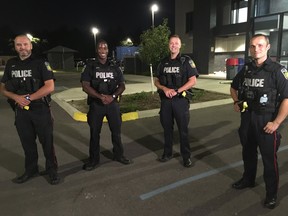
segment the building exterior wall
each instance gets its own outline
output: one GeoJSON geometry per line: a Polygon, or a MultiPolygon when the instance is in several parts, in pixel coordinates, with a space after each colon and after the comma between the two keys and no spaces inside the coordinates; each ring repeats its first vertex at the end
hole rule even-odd
{"type": "Polygon", "coordinates": [[[175,0],[175,33],[181,36],[181,40],[184,45],[182,51],[184,53],[192,53],[193,47],[193,37],[191,34],[187,33],[186,32],[186,14],[193,11],[194,3],[194,1],[192,0],[175,0]]]}
{"type": "Polygon", "coordinates": [[[184,44],[186,44],[184,52],[191,53],[199,71],[202,74],[206,74],[221,70],[225,67],[225,59],[232,57],[241,58],[248,57],[249,39],[254,32],[259,33],[258,29],[265,30],[267,35],[270,35],[271,48],[270,53],[275,60],[288,62],[288,43],[286,42],[288,37],[288,7],[287,0],[248,0],[249,7],[248,11],[250,19],[246,22],[231,24],[231,0],[200,0],[175,0],[175,27],[176,33],[180,35],[184,44]],[[191,36],[185,32],[186,18],[186,13],[193,11],[193,30],[191,36]],[[284,16],[282,30],[282,25],[278,27],[280,20],[280,16],[276,15],[270,17],[269,14],[283,13],[287,12],[284,16]],[[277,25],[272,33],[268,27],[275,20],[277,25]],[[255,22],[259,16],[261,22],[255,22]],[[264,22],[262,21],[260,16],[264,16],[263,18],[264,22]],[[253,7],[256,2],[258,7],[253,7]],[[280,44],[278,38],[282,38],[280,44]],[[256,17],[254,25],[254,16],[256,17]]]}
{"type": "Polygon", "coordinates": [[[288,4],[287,0],[270,0],[270,12],[271,14],[276,13],[278,13],[288,11],[288,4]]]}

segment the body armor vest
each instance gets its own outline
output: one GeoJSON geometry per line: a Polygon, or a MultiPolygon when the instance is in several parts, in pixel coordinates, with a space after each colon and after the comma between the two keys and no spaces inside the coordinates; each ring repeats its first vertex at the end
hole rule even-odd
{"type": "Polygon", "coordinates": [[[240,101],[246,101],[248,105],[248,110],[259,112],[275,112],[278,103],[278,93],[276,88],[274,72],[265,70],[263,68],[258,71],[252,69],[251,65],[246,65],[245,68],[244,78],[239,82],[241,82],[239,86],[238,97],[240,101]]]}

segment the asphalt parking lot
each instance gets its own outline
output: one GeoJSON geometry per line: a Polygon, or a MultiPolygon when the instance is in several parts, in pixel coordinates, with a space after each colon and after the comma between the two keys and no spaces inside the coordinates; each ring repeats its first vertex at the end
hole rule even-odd
{"type": "MultiPolygon", "coordinates": [[[[110,133],[107,124],[103,125],[101,137],[101,160],[98,168],[90,172],[82,170],[82,165],[88,154],[89,128],[86,122],[77,122],[54,101],[52,105],[55,121],[54,135],[56,152],[58,159],[61,184],[53,186],[49,184],[45,175],[36,177],[21,185],[16,184],[11,181],[23,172],[23,151],[13,124],[13,114],[4,98],[0,96],[1,119],[0,124],[1,135],[0,168],[0,209],[1,215],[18,216],[50,215],[61,216],[88,216],[92,215],[107,216],[113,215],[126,216],[142,215],[197,216],[253,216],[257,215],[278,216],[287,215],[288,192],[288,153],[287,120],[280,128],[283,138],[278,154],[280,171],[279,204],[274,210],[264,209],[265,188],[262,176],[263,168],[260,157],[258,166],[257,183],[256,188],[236,191],[231,188],[231,184],[241,177],[242,171],[241,149],[237,133],[239,122],[238,114],[234,113],[230,104],[208,107],[191,111],[190,123],[189,128],[193,160],[193,167],[184,169],[179,152],[178,134],[175,128],[174,158],[167,163],[161,163],[156,160],[162,153],[163,133],[158,116],[123,122],[122,131],[122,138],[126,156],[135,162],[126,166],[112,160],[110,133]]],[[[40,144],[39,147],[39,168],[43,171],[45,162],[40,144]]]]}
{"type": "MultiPolygon", "coordinates": [[[[111,160],[112,156],[109,129],[104,125],[101,138],[101,165],[93,171],[89,172],[82,170],[83,161],[87,157],[88,149],[89,129],[86,123],[75,122],[71,117],[56,104],[52,104],[55,118],[55,144],[59,167],[59,172],[62,179],[61,183],[55,186],[49,185],[45,176],[34,178],[22,185],[14,184],[11,180],[23,172],[23,153],[12,122],[13,115],[1,99],[1,113],[7,113],[1,119],[0,127],[2,132],[0,158],[1,215],[103,215],[196,215],[200,216],[213,215],[217,216],[232,215],[286,215],[287,209],[288,174],[287,161],[287,123],[280,129],[283,133],[283,142],[278,155],[281,174],[280,178],[279,205],[276,209],[270,210],[263,208],[262,204],[265,194],[262,172],[262,163],[259,159],[259,169],[257,177],[257,187],[241,191],[232,190],[230,185],[242,175],[241,149],[237,135],[238,115],[233,113],[229,105],[207,108],[191,111],[190,136],[194,166],[190,168],[183,168],[177,139],[177,130],[175,134],[174,159],[166,163],[161,163],[156,160],[162,152],[162,130],[160,126],[158,117],[147,118],[123,123],[123,140],[126,156],[134,160],[134,164],[125,166],[111,160]]],[[[39,145],[39,164],[43,170],[44,162],[41,147],[39,145]]]]}

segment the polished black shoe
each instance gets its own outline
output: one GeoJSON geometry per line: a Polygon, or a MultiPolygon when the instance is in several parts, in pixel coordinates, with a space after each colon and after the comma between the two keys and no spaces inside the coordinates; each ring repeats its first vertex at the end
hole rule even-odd
{"type": "Polygon", "coordinates": [[[83,165],[83,169],[87,171],[91,171],[95,169],[99,163],[100,162],[91,161],[93,162],[89,161],[91,162],[88,162],[83,165]]]}
{"type": "Polygon", "coordinates": [[[166,162],[172,159],[173,158],[172,154],[171,156],[168,156],[164,154],[158,159],[160,162],[166,162]]]}
{"type": "Polygon", "coordinates": [[[249,188],[247,187],[251,188],[255,187],[255,182],[249,182],[245,180],[242,178],[240,180],[232,184],[232,188],[239,190],[246,188],[249,188]]]}
{"type": "Polygon", "coordinates": [[[276,207],[277,199],[276,197],[269,198],[267,196],[264,202],[264,205],[266,208],[273,209],[276,207]]]}
{"type": "Polygon", "coordinates": [[[50,170],[49,173],[50,184],[53,185],[59,184],[60,180],[60,178],[56,170],[50,170]]]}
{"type": "Polygon", "coordinates": [[[114,157],[113,160],[116,161],[117,161],[125,165],[131,164],[132,162],[132,161],[123,156],[119,158],[114,157]]]}
{"type": "Polygon", "coordinates": [[[183,166],[188,168],[192,166],[192,162],[190,158],[186,159],[183,159],[183,166]]]}
{"type": "Polygon", "coordinates": [[[38,172],[33,173],[29,174],[31,173],[26,173],[26,171],[23,175],[17,178],[16,177],[15,183],[21,184],[27,181],[33,177],[37,176],[38,174],[38,172]]]}

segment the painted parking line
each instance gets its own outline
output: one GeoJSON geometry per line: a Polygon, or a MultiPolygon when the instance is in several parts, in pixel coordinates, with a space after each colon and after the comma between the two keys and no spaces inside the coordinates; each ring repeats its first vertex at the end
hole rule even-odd
{"type": "MultiPolygon", "coordinates": [[[[150,192],[140,195],[140,199],[144,201],[162,193],[179,187],[186,184],[190,183],[194,181],[209,177],[209,176],[214,175],[227,170],[233,168],[243,165],[243,161],[239,161],[232,164],[205,172],[185,179],[180,180],[171,184],[161,187],[150,192]]],[[[278,152],[284,151],[288,149],[288,146],[280,147],[278,152]]],[[[260,156],[257,158],[259,159],[262,157],[260,156]]]]}

